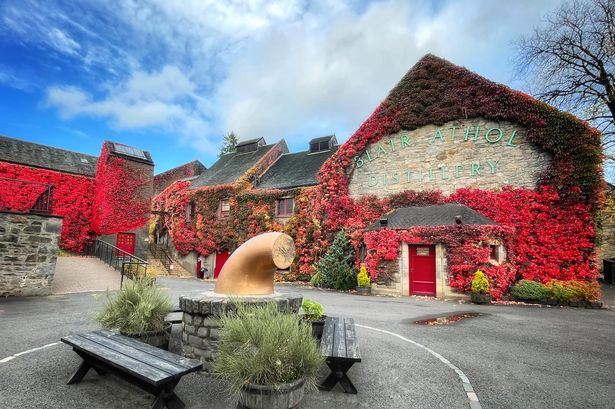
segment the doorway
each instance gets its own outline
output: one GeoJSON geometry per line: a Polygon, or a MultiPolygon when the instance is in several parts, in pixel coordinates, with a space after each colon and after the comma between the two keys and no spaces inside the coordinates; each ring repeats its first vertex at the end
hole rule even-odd
{"type": "Polygon", "coordinates": [[[436,253],[434,245],[409,245],[409,295],[419,295],[436,296],[436,253]]]}
{"type": "Polygon", "coordinates": [[[218,279],[217,278],[222,268],[230,256],[230,253],[227,251],[224,251],[216,253],[215,264],[214,275],[214,279],[218,279]]]}
{"type": "Polygon", "coordinates": [[[134,255],[135,251],[135,233],[118,233],[116,239],[116,247],[122,250],[131,255],[134,255]]]}

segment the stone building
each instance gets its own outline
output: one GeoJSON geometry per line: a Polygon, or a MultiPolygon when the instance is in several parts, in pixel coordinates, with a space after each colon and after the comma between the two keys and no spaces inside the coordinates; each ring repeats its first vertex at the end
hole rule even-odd
{"type": "Polygon", "coordinates": [[[244,239],[261,231],[272,230],[282,230],[296,211],[295,198],[305,189],[318,185],[317,175],[322,165],[337,149],[337,141],[334,135],[311,139],[308,150],[290,153],[284,140],[268,145],[264,138],[241,141],[237,144],[235,152],[225,154],[198,177],[178,181],[153,199],[155,212],[163,215],[157,219],[157,241],[164,244],[175,259],[187,270],[197,275],[205,268],[214,279],[232,252],[244,239]],[[254,230],[240,223],[234,225],[235,215],[242,215],[248,212],[261,212],[255,218],[268,221],[254,230]],[[195,240],[180,247],[174,237],[183,241],[186,236],[193,236],[195,240]],[[189,202],[186,208],[174,202],[189,202]]]}
{"type": "MultiPolygon", "coordinates": [[[[44,294],[49,291],[59,248],[80,252],[96,237],[143,259],[147,259],[148,226],[154,181],[154,164],[148,152],[115,142],[105,142],[99,157],[29,142],[0,135],[0,209],[2,221],[0,232],[0,295],[19,295],[44,294]]],[[[185,165],[178,171],[163,175],[158,179],[167,183],[202,169],[199,161],[185,165]]]]}
{"type": "Polygon", "coordinates": [[[497,298],[508,293],[510,286],[519,280],[595,280],[597,272],[595,217],[601,206],[602,181],[599,133],[583,122],[544,103],[429,54],[421,59],[399,82],[374,112],[344,144],[337,146],[334,136],[312,139],[309,152],[289,153],[284,142],[267,146],[262,138],[242,143],[235,153],[226,155],[192,182],[177,182],[155,197],[153,206],[165,215],[156,221],[168,233],[181,260],[194,272],[199,261],[216,273],[235,246],[262,231],[287,231],[297,242],[299,253],[294,266],[295,278],[307,279],[337,231],[343,230],[357,250],[357,265],[366,264],[376,292],[445,297],[468,292],[475,270],[483,270],[491,284],[491,294],[497,298]]]}

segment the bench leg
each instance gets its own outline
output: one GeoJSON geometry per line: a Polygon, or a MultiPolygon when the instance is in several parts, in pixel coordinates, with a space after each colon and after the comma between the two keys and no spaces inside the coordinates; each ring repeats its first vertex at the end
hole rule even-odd
{"type": "Polygon", "coordinates": [[[348,377],[346,373],[352,366],[354,362],[327,361],[327,364],[331,370],[331,373],[318,388],[324,391],[330,391],[339,382],[345,393],[358,394],[356,389],[348,377]]]}
{"type": "Polygon", "coordinates": [[[150,408],[151,409],[163,409],[165,406],[170,409],[183,409],[185,405],[178,396],[174,393],[174,389],[179,381],[177,381],[164,386],[156,395],[156,397],[150,408]]]}
{"type": "Polygon", "coordinates": [[[71,377],[67,383],[69,385],[75,384],[80,382],[87,373],[92,367],[86,360],[83,360],[81,364],[75,372],[71,377]]]}

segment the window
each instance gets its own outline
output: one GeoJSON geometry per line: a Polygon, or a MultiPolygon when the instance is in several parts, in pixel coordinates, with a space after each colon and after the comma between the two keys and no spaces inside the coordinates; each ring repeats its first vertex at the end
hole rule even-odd
{"type": "Polygon", "coordinates": [[[229,216],[230,211],[230,207],[229,200],[227,199],[220,201],[220,218],[225,218],[229,216]]]}
{"type": "Polygon", "coordinates": [[[326,141],[316,142],[312,142],[310,145],[310,152],[312,153],[326,151],[330,150],[330,142],[331,141],[327,140],[326,141]]]}
{"type": "Polygon", "coordinates": [[[288,217],[292,215],[293,214],[294,206],[294,199],[292,198],[282,198],[277,200],[276,207],[276,216],[284,217],[288,217]]]}
{"type": "Polygon", "coordinates": [[[498,245],[492,244],[490,246],[490,259],[498,261],[498,245]]]}
{"type": "Polygon", "coordinates": [[[194,221],[195,217],[196,210],[196,206],[194,202],[190,202],[186,209],[186,218],[188,222],[194,221]]]}

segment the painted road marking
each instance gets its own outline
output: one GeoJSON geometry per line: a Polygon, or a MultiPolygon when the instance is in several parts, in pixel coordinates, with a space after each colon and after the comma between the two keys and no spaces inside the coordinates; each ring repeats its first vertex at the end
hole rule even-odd
{"type": "Polygon", "coordinates": [[[34,348],[24,351],[18,353],[2,359],[0,359],[0,363],[6,363],[19,356],[38,351],[52,346],[60,344],[60,342],[54,342],[56,343],[51,343],[40,347],[34,348]]]}
{"type": "Polygon", "coordinates": [[[417,342],[396,333],[360,324],[355,324],[356,326],[390,335],[412,344],[425,350],[445,364],[458,374],[458,376],[462,383],[465,392],[470,403],[471,409],[482,409],[478,398],[468,378],[463,371],[462,371],[448,360],[438,353],[427,347],[417,342]]]}

